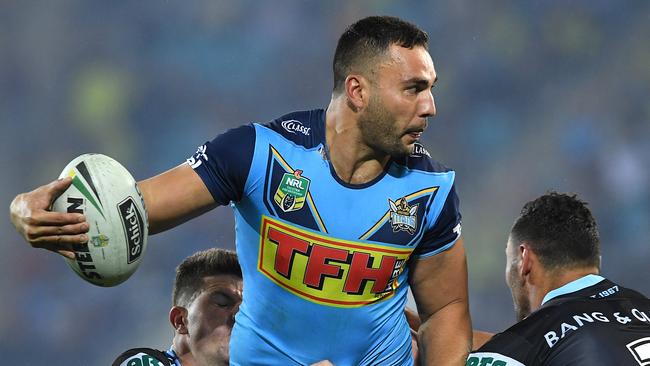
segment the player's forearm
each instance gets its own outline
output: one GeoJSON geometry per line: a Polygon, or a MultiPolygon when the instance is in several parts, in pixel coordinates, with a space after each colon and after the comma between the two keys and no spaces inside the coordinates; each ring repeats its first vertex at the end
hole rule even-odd
{"type": "Polygon", "coordinates": [[[449,304],[433,314],[421,324],[418,334],[418,338],[420,354],[420,365],[465,365],[468,354],[472,346],[472,335],[471,324],[468,305],[467,301],[458,301],[449,304]]]}
{"type": "Polygon", "coordinates": [[[177,167],[154,177],[138,182],[139,189],[142,193],[148,215],[149,233],[153,234],[161,232],[174,227],[215,207],[214,199],[199,177],[188,164],[182,164],[177,167]]]}

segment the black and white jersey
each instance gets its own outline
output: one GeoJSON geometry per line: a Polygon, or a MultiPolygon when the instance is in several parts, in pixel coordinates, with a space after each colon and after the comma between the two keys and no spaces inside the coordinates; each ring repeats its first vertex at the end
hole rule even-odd
{"type": "Polygon", "coordinates": [[[149,348],[133,348],[135,349],[130,349],[124,352],[116,358],[112,364],[112,366],[181,366],[180,360],[172,349],[165,351],[161,351],[149,348]]]}
{"type": "Polygon", "coordinates": [[[550,292],[545,297],[540,308],[523,320],[501,333],[497,334],[487,343],[468,357],[466,366],[495,366],[576,365],[634,365],[650,366],[650,299],[633,290],[622,287],[597,275],[588,275],[550,292]]]}

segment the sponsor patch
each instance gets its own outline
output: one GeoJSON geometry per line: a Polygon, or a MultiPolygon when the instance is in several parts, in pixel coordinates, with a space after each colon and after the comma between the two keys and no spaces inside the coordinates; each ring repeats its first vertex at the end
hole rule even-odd
{"type": "Polygon", "coordinates": [[[274,282],[297,296],[312,302],[335,307],[358,307],[374,303],[393,296],[398,286],[398,279],[413,248],[396,248],[334,238],[302,229],[267,216],[262,216],[258,270],[274,282]]]}
{"type": "Polygon", "coordinates": [[[144,221],[142,215],[138,210],[132,197],[127,197],[126,199],[118,204],[118,208],[120,216],[125,232],[128,248],[128,263],[130,264],[139,258],[142,252],[142,244],[144,241],[144,221]]]}
{"type": "Polygon", "coordinates": [[[632,354],[639,365],[644,366],[650,366],[650,337],[646,337],[634,341],[626,345],[628,349],[632,354]]]}
{"type": "Polygon", "coordinates": [[[310,183],[309,179],[302,176],[302,170],[297,169],[292,173],[285,173],[282,178],[280,183],[274,195],[274,201],[284,212],[288,212],[300,210],[304,205],[307,195],[310,183]]]}
{"type": "Polygon", "coordinates": [[[524,364],[516,360],[506,356],[498,353],[488,352],[478,352],[476,353],[471,353],[468,358],[466,362],[466,366],[525,366],[524,364]]]}
{"type": "Polygon", "coordinates": [[[207,149],[207,145],[200,145],[194,155],[187,159],[186,162],[194,169],[198,168],[202,163],[203,160],[208,160],[208,157],[206,153],[207,149]]]}

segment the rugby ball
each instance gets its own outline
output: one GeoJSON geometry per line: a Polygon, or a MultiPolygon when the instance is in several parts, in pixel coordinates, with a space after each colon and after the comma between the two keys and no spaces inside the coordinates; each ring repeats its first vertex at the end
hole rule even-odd
{"type": "Polygon", "coordinates": [[[110,157],[100,154],[84,154],[72,160],[64,169],[59,177],[72,177],[72,185],[53,202],[52,210],[57,212],[80,213],[85,215],[89,228],[87,244],[75,246],[75,259],[65,259],[69,266],[83,279],[95,285],[109,287],[117,285],[129,278],[139,266],[146,248],[148,229],[148,220],[143,198],[133,177],[122,165],[110,157]]]}

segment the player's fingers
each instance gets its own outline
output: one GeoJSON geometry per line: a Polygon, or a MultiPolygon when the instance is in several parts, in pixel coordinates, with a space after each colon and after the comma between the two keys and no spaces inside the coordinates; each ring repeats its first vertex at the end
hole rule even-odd
{"type": "Polygon", "coordinates": [[[51,250],[69,259],[75,259],[75,255],[73,251],[63,250],[51,250]]]}
{"type": "Polygon", "coordinates": [[[43,236],[70,235],[76,235],[85,233],[89,231],[89,226],[86,222],[74,224],[59,226],[32,226],[28,227],[25,231],[25,235],[27,239],[31,241],[43,236]]]}
{"type": "Polygon", "coordinates": [[[72,177],[65,177],[54,181],[44,186],[44,190],[47,194],[51,196],[51,200],[55,199],[59,196],[69,187],[72,182],[72,177]]]}
{"type": "Polygon", "coordinates": [[[42,248],[55,251],[61,250],[74,251],[74,246],[77,245],[84,244],[88,242],[88,238],[87,234],[80,234],[76,235],[63,235],[43,236],[30,241],[30,244],[35,248],[42,248]]]}
{"type": "Polygon", "coordinates": [[[85,222],[85,217],[83,214],[75,213],[69,213],[55,212],[43,210],[34,210],[30,216],[25,217],[25,222],[27,225],[42,226],[58,226],[71,225],[85,222]]]}

